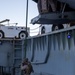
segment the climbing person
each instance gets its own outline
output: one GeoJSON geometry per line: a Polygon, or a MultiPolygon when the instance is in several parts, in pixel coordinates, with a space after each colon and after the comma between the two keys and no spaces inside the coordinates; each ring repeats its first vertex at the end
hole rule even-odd
{"type": "Polygon", "coordinates": [[[24,75],[30,75],[32,71],[33,72],[34,72],[33,68],[29,60],[27,59],[29,58],[25,58],[21,64],[21,70],[23,74],[24,75]]]}

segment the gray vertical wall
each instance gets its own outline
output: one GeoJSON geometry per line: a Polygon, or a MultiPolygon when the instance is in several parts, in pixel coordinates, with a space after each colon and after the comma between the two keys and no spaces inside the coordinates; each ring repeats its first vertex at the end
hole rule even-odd
{"type": "MultiPolygon", "coordinates": [[[[14,75],[21,75],[20,65],[22,61],[22,51],[24,50],[22,46],[25,46],[23,45],[22,44],[22,40],[16,40],[12,39],[4,40],[5,39],[2,40],[1,38],[0,43],[0,66],[3,66],[4,67],[4,71],[9,73],[9,70],[12,74],[12,75],[16,74],[14,75]]],[[[23,40],[23,42],[24,42],[24,41],[23,40]]]]}
{"type": "Polygon", "coordinates": [[[0,43],[1,41],[0,48],[0,66],[12,66],[13,62],[12,64],[13,58],[13,47],[11,42],[9,41],[5,41],[1,40],[0,43]]]}
{"type": "Polygon", "coordinates": [[[35,75],[75,75],[75,27],[71,27],[69,28],[56,31],[50,33],[35,37],[29,38],[28,37],[27,43],[26,56],[31,62],[33,64],[34,72],[35,75]],[[71,38],[66,37],[70,34],[71,36],[71,38]]]}

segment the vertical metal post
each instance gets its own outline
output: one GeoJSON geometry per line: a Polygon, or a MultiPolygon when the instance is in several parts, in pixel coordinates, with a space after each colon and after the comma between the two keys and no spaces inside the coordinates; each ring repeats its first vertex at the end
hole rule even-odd
{"type": "Polygon", "coordinates": [[[30,0],[27,0],[26,7],[26,31],[27,33],[27,29],[28,19],[28,1],[30,0]]]}
{"type": "MultiPolygon", "coordinates": [[[[26,5],[26,31],[27,33],[27,29],[28,19],[28,1],[30,0],[27,0],[26,5]]],[[[24,57],[26,57],[26,52],[27,40],[27,35],[25,39],[25,45],[24,43],[25,47],[25,51],[24,54],[25,52],[24,57]]]]}

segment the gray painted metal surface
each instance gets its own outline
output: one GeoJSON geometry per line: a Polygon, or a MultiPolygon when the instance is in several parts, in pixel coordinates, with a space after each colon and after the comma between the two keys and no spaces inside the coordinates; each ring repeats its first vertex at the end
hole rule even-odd
{"type": "Polygon", "coordinates": [[[1,44],[0,42],[0,66],[3,66],[1,65],[6,66],[12,66],[12,63],[13,59],[12,61],[13,57],[12,51],[13,52],[12,48],[13,50],[12,43],[9,42],[11,41],[4,41],[0,40],[1,44]]]}
{"type": "Polygon", "coordinates": [[[40,36],[38,36],[32,37],[27,39],[27,43],[26,56],[32,63],[33,65],[34,73],[31,75],[75,75],[75,26],[73,27],[72,27],[65,29],[60,30],[48,33],[49,34],[44,34],[40,36]],[[71,34],[71,38],[67,38],[69,34],[70,36],[71,34]]]}
{"type": "MultiPolygon", "coordinates": [[[[11,67],[10,70],[12,74],[12,68],[15,68],[15,75],[21,75],[21,73],[20,66],[21,62],[25,56],[26,53],[26,56],[31,62],[33,66],[34,71],[35,72],[30,75],[75,75],[75,26],[73,27],[67,28],[60,30],[59,30],[45,34],[43,34],[41,35],[28,38],[27,39],[26,44],[27,42],[26,50],[25,52],[25,47],[24,40],[0,40],[1,44],[0,42],[0,66],[2,66],[7,67],[6,71],[9,72],[9,69],[7,68],[11,67]],[[71,39],[70,37],[68,40],[67,35],[71,35],[71,39]]],[[[12,75],[14,75],[13,73],[12,75]]]]}
{"type": "MultiPolygon", "coordinates": [[[[21,75],[21,72],[20,65],[22,61],[23,56],[22,56],[24,48],[23,49],[24,44],[22,44],[22,40],[6,39],[1,39],[0,42],[0,70],[1,70],[1,65],[3,68],[3,72],[11,73],[11,75],[21,75]]],[[[24,43],[24,40],[23,41],[24,43]]],[[[0,71],[0,72],[1,72],[1,71],[0,71]]]]}
{"type": "Polygon", "coordinates": [[[65,12],[63,13],[59,12],[51,13],[43,14],[39,15],[31,20],[31,23],[34,24],[48,24],[46,25],[51,24],[63,24],[70,23],[70,22],[75,20],[75,12],[74,11],[72,12],[65,12]],[[63,18],[62,19],[62,17],[63,17],[63,18]]]}

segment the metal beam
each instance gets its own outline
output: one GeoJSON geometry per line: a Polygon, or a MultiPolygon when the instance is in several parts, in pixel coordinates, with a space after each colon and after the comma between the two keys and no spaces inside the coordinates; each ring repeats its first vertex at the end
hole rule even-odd
{"type": "Polygon", "coordinates": [[[69,23],[73,21],[75,21],[75,12],[64,12],[63,14],[59,12],[60,13],[54,13],[42,14],[32,19],[31,22],[33,24],[62,24],[69,23]],[[63,15],[63,19],[62,17],[63,15]]]}

